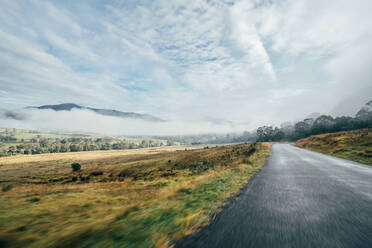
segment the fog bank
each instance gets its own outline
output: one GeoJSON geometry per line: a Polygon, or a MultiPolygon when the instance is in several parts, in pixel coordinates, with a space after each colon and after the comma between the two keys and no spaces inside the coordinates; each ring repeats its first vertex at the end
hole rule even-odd
{"type": "Polygon", "coordinates": [[[107,135],[160,135],[184,135],[191,134],[214,133],[241,131],[247,129],[243,124],[234,124],[233,122],[210,119],[196,121],[172,120],[164,122],[156,122],[146,121],[139,119],[113,117],[101,115],[89,110],[73,109],[70,111],[62,111],[31,109],[10,110],[0,110],[0,127],[13,128],[18,128],[34,130],[44,130],[69,132],[92,133],[107,135]]]}

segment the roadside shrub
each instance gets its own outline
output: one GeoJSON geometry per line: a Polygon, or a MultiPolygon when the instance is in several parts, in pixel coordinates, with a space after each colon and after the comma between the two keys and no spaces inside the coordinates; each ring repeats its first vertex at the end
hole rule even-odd
{"type": "Polygon", "coordinates": [[[79,178],[81,182],[89,182],[90,178],[90,176],[85,176],[87,177],[83,176],[79,175],[81,176],[79,178]]]}
{"type": "Polygon", "coordinates": [[[28,201],[32,203],[39,202],[40,200],[40,198],[36,197],[34,198],[32,198],[28,200],[28,201]]]}
{"type": "Polygon", "coordinates": [[[169,172],[166,172],[160,175],[162,177],[168,177],[176,175],[177,174],[172,171],[167,171],[169,172]]]}
{"type": "Polygon", "coordinates": [[[6,192],[12,189],[13,187],[13,185],[9,184],[7,185],[3,185],[2,188],[2,192],[6,192]]]}
{"type": "Polygon", "coordinates": [[[136,172],[135,170],[128,168],[123,170],[117,175],[120,177],[130,177],[135,176],[136,172]]]}
{"type": "Polygon", "coordinates": [[[91,172],[90,175],[91,176],[98,176],[103,175],[103,172],[101,171],[93,171],[95,172],[91,172]]]}
{"type": "Polygon", "coordinates": [[[153,186],[159,187],[163,187],[168,185],[168,183],[166,182],[159,182],[157,183],[153,186]]]}
{"type": "Polygon", "coordinates": [[[244,152],[243,154],[246,156],[251,156],[256,150],[257,149],[253,147],[252,149],[251,147],[251,149],[244,152]]]}
{"type": "Polygon", "coordinates": [[[72,169],[74,172],[82,170],[81,169],[81,165],[79,163],[75,162],[71,164],[72,169]]]}
{"type": "Polygon", "coordinates": [[[182,188],[177,191],[180,193],[187,194],[191,194],[192,193],[190,189],[186,188],[182,188]]]}
{"type": "Polygon", "coordinates": [[[243,159],[243,161],[241,161],[245,164],[249,164],[249,165],[253,163],[248,159],[243,159]]]}

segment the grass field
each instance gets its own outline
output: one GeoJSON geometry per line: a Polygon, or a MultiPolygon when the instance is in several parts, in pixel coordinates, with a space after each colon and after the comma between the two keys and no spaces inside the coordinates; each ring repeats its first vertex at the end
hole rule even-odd
{"type": "Polygon", "coordinates": [[[82,161],[99,159],[119,157],[126,156],[130,156],[145,155],[163,153],[177,151],[185,150],[200,149],[202,146],[163,146],[165,147],[148,148],[121,150],[94,151],[80,152],[54,153],[52,153],[29,155],[20,155],[4,157],[0,157],[0,172],[2,167],[2,166],[10,164],[20,164],[27,163],[28,167],[30,162],[36,162],[57,161],[61,160],[68,161],[82,161]]]}
{"type": "Polygon", "coordinates": [[[333,133],[317,135],[306,138],[300,140],[295,143],[296,146],[319,152],[342,158],[348,159],[367,164],[372,165],[372,128],[349,131],[333,133]]]}
{"type": "Polygon", "coordinates": [[[68,154],[50,154],[48,158],[43,160],[44,155],[36,155],[0,160],[0,182],[2,189],[0,200],[0,247],[171,247],[174,241],[194,232],[200,227],[209,223],[211,219],[226,204],[226,200],[238,192],[252,175],[259,171],[269,155],[270,145],[258,143],[183,151],[165,150],[158,151],[151,149],[130,153],[115,153],[109,156],[104,152],[83,153],[79,156],[68,154]],[[81,171],[71,172],[71,161],[81,162],[82,167],[81,171]],[[36,160],[32,156],[38,156],[36,160]]]}

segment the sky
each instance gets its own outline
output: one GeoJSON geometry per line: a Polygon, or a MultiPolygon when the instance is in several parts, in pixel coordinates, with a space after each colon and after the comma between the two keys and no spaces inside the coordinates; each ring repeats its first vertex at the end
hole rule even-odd
{"type": "MultiPolygon", "coordinates": [[[[23,107],[71,102],[90,107],[107,108],[130,112],[147,113],[174,122],[179,128],[173,132],[181,134],[183,126],[178,123],[190,123],[186,129],[190,132],[197,126],[204,126],[197,132],[218,131],[248,130],[264,124],[277,125],[283,122],[301,119],[314,112],[336,115],[353,115],[367,102],[372,99],[372,23],[371,19],[372,1],[368,0],[246,0],[242,1],[224,0],[171,0],[79,1],[5,0],[0,2],[0,109],[19,109],[23,107]]],[[[142,130],[148,130],[152,127],[145,126],[142,130]]],[[[164,126],[162,130],[173,129],[164,126]]],[[[39,123],[43,118],[34,121],[39,123]]]]}

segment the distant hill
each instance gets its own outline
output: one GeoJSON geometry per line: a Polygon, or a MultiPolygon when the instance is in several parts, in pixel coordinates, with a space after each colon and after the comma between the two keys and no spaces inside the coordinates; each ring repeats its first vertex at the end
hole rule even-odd
{"type": "Polygon", "coordinates": [[[162,119],[148,114],[141,114],[133,112],[124,112],[116,110],[108,109],[101,109],[82,106],[72,103],[65,103],[61,104],[55,105],[31,106],[26,108],[41,109],[49,109],[57,111],[70,111],[74,109],[90,110],[98,114],[106,116],[110,116],[124,118],[140,119],[142,120],[156,122],[162,122],[166,121],[162,119]]]}
{"type": "Polygon", "coordinates": [[[84,109],[84,107],[78,105],[73,103],[62,103],[64,104],[52,105],[46,105],[35,107],[25,107],[28,108],[47,109],[51,109],[57,111],[69,111],[75,108],[78,109],[84,109]]]}

